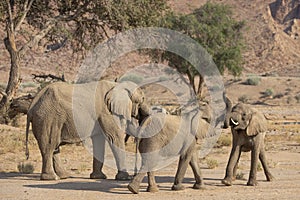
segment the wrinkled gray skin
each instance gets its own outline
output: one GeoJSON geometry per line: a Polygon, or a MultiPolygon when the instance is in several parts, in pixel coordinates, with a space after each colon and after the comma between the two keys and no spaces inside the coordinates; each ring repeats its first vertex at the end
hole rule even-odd
{"type": "Polygon", "coordinates": [[[189,164],[193,171],[196,182],[193,187],[195,189],[200,189],[203,185],[201,173],[198,160],[198,151],[201,141],[206,135],[210,125],[208,121],[204,120],[210,117],[198,110],[194,110],[181,116],[171,115],[160,113],[155,114],[145,119],[139,130],[139,137],[144,134],[153,134],[152,136],[140,139],[139,148],[142,159],[142,164],[138,174],[131,181],[128,186],[128,188],[131,192],[136,194],[139,193],[140,184],[147,172],[148,178],[148,185],[147,192],[158,192],[158,187],[155,181],[154,172],[159,168],[163,167],[164,160],[173,156],[178,156],[180,157],[176,174],[172,190],[183,190],[184,188],[182,181],[189,164]],[[205,115],[205,119],[201,117],[205,115]]]}
{"type": "Polygon", "coordinates": [[[118,83],[104,80],[103,81],[81,84],[71,84],[60,82],[54,83],[47,86],[40,91],[34,99],[27,113],[26,142],[26,153],[28,158],[29,154],[27,143],[29,127],[31,122],[34,136],[37,140],[42,157],[42,165],[41,180],[54,180],[67,178],[68,174],[62,166],[59,157],[59,146],[64,144],[80,142],[81,140],[92,139],[94,156],[93,163],[93,171],[89,178],[106,178],[102,171],[103,163],[97,159],[104,160],[105,142],[105,138],[110,144],[117,164],[118,172],[116,179],[121,180],[130,178],[126,170],[125,161],[124,141],[126,126],[131,123],[132,117],[137,118],[140,110],[145,109],[144,113],[148,112],[148,108],[145,104],[144,99],[144,94],[140,89],[136,89],[136,85],[131,82],[118,83]]]}
{"type": "Polygon", "coordinates": [[[235,179],[238,166],[238,162],[241,154],[241,152],[246,152],[251,151],[251,167],[249,177],[247,184],[249,186],[254,186],[258,184],[256,179],[258,160],[261,161],[267,181],[271,181],[275,178],[271,174],[267,165],[264,142],[265,134],[267,127],[267,122],[263,114],[252,108],[248,105],[240,103],[233,107],[229,113],[227,113],[226,119],[224,124],[224,128],[231,127],[232,137],[232,147],[228,163],[227,165],[225,178],[222,181],[222,183],[230,187],[235,179]]]}

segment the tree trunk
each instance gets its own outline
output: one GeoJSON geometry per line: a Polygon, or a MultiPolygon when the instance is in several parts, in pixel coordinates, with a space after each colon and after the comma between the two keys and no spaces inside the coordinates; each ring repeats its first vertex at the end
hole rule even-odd
{"type": "Polygon", "coordinates": [[[5,46],[8,51],[10,55],[11,60],[11,64],[9,78],[5,93],[2,98],[0,102],[0,109],[2,113],[4,118],[6,118],[8,107],[9,109],[9,104],[12,99],[14,96],[18,88],[18,86],[20,82],[20,73],[19,75],[20,60],[18,51],[16,47],[15,39],[14,34],[10,28],[8,24],[7,23],[6,29],[7,27],[7,36],[4,40],[5,46]]]}
{"type": "Polygon", "coordinates": [[[188,70],[187,69],[187,73],[190,84],[192,87],[195,93],[196,95],[197,93],[195,84],[195,80],[194,77],[190,71],[188,70]]]}
{"type": "Polygon", "coordinates": [[[197,94],[197,95],[199,99],[202,99],[203,95],[203,91],[204,81],[204,77],[203,79],[202,75],[199,75],[198,89],[197,94]]]}

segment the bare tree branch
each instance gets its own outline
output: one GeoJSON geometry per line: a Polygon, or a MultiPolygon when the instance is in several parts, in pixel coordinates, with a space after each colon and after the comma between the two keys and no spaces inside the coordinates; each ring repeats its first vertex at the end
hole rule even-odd
{"type": "Polygon", "coordinates": [[[87,0],[73,15],[70,15],[66,17],[60,17],[60,21],[71,21],[76,19],[77,18],[86,11],[87,8],[91,1],[89,1],[87,0]]]}
{"type": "Polygon", "coordinates": [[[6,97],[7,95],[4,91],[0,90],[0,93],[1,95],[6,97]]]}
{"type": "MultiPolygon", "coordinates": [[[[31,48],[37,45],[40,41],[40,40],[44,38],[59,21],[70,21],[77,18],[79,16],[83,13],[88,6],[90,2],[91,1],[85,1],[85,4],[77,10],[74,14],[67,17],[60,16],[60,15],[55,17],[47,22],[42,30],[37,34],[27,43],[20,49],[19,53],[20,57],[21,57],[31,48]]],[[[35,0],[31,0],[31,4],[35,0]]],[[[28,9],[30,8],[29,6],[28,9]]]]}
{"type": "Polygon", "coordinates": [[[15,27],[15,31],[18,31],[25,18],[31,7],[33,2],[34,2],[34,0],[30,0],[29,4],[28,1],[29,0],[25,0],[27,1],[24,3],[24,8],[23,13],[19,21],[15,27]]]}
{"type": "Polygon", "coordinates": [[[102,24],[99,25],[101,29],[102,29],[104,33],[108,40],[110,37],[107,32],[104,26],[105,25],[100,25],[102,24]]]}
{"type": "Polygon", "coordinates": [[[10,25],[9,29],[10,28],[12,33],[14,33],[14,25],[13,21],[12,8],[9,0],[6,0],[7,7],[8,9],[7,8],[9,22],[6,22],[10,25]]]}
{"type": "Polygon", "coordinates": [[[55,80],[66,82],[64,75],[63,75],[60,77],[50,74],[46,75],[40,75],[32,74],[33,78],[33,79],[37,80],[35,79],[41,78],[45,80],[48,78],[52,78],[50,79],[55,80]]]}
{"type": "Polygon", "coordinates": [[[47,22],[44,28],[37,34],[28,42],[19,50],[19,53],[20,57],[23,57],[26,52],[31,48],[37,45],[40,41],[42,39],[47,35],[56,24],[57,23],[57,19],[56,18],[47,22]]]}

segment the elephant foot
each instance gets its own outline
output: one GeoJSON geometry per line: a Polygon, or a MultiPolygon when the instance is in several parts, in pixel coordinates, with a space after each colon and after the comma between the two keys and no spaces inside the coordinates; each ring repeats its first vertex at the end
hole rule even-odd
{"type": "Polygon", "coordinates": [[[193,189],[205,189],[203,184],[196,183],[193,185],[193,189]]]}
{"type": "Polygon", "coordinates": [[[115,180],[124,181],[131,180],[132,178],[133,177],[129,175],[128,172],[118,171],[117,175],[115,176],[115,180]]]}
{"type": "Polygon", "coordinates": [[[276,180],[274,176],[270,174],[270,175],[267,176],[267,181],[271,182],[272,181],[276,180]]]}
{"type": "Polygon", "coordinates": [[[147,192],[152,192],[152,193],[160,191],[159,190],[159,189],[156,184],[155,186],[151,185],[153,186],[148,186],[147,188],[147,192]]]}
{"type": "Polygon", "coordinates": [[[232,178],[232,182],[236,181],[237,177],[236,179],[236,175],[235,174],[232,178]]]}
{"type": "Polygon", "coordinates": [[[232,180],[229,178],[225,178],[221,181],[222,183],[223,184],[227,186],[232,186],[232,180]]]}
{"type": "Polygon", "coordinates": [[[42,173],[40,177],[40,180],[58,180],[61,178],[58,176],[54,173],[42,173]]]}
{"type": "Polygon", "coordinates": [[[70,177],[70,174],[65,171],[65,170],[61,168],[58,170],[55,169],[55,174],[56,172],[57,176],[59,176],[60,179],[66,179],[70,177]]]}
{"type": "Polygon", "coordinates": [[[66,179],[70,177],[69,173],[65,172],[62,172],[58,173],[57,171],[57,175],[58,175],[60,179],[66,179]]]}
{"type": "Polygon", "coordinates": [[[139,192],[139,184],[136,182],[133,182],[129,183],[127,187],[129,190],[130,191],[134,194],[138,194],[139,192]]]}
{"type": "Polygon", "coordinates": [[[255,180],[250,180],[247,182],[247,186],[257,186],[258,184],[259,183],[255,180]]]}
{"type": "Polygon", "coordinates": [[[90,179],[107,179],[107,176],[102,172],[92,172],[90,175],[90,179]]]}
{"type": "Polygon", "coordinates": [[[171,189],[175,191],[183,190],[186,188],[181,184],[176,184],[178,185],[173,185],[171,189]]]}

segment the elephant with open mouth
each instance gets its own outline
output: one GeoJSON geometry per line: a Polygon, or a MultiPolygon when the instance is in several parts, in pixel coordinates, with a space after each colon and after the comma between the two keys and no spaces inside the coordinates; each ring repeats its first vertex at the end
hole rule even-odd
{"type": "MultiPolygon", "coordinates": [[[[265,150],[264,140],[267,129],[267,121],[263,114],[250,106],[242,103],[239,103],[232,108],[230,108],[227,114],[226,119],[224,124],[224,128],[231,127],[232,137],[232,147],[228,163],[227,165],[225,178],[221,181],[224,185],[231,186],[233,181],[235,180],[238,164],[239,159],[242,152],[246,152],[251,151],[251,167],[248,181],[246,185],[253,186],[257,185],[256,175],[257,173],[258,160],[260,160],[266,177],[268,182],[274,179],[268,167],[267,162],[265,150]]],[[[227,104],[231,106],[231,103],[227,104]]]]}
{"type": "Polygon", "coordinates": [[[92,139],[94,156],[93,163],[93,171],[89,178],[106,178],[106,176],[102,171],[105,147],[105,141],[108,141],[112,150],[118,170],[116,177],[117,180],[127,180],[131,178],[126,170],[125,161],[125,147],[124,140],[126,128],[133,123],[133,118],[138,118],[143,115],[147,115],[149,110],[145,100],[143,91],[133,82],[124,82],[118,83],[110,81],[100,80],[102,81],[79,84],[71,84],[59,82],[48,85],[39,92],[34,99],[27,113],[26,142],[26,151],[27,157],[29,156],[28,145],[27,146],[30,123],[32,124],[32,131],[37,141],[42,157],[42,165],[41,180],[54,180],[67,178],[68,174],[62,166],[59,157],[59,147],[64,144],[80,142],[88,139],[92,139]]]}

